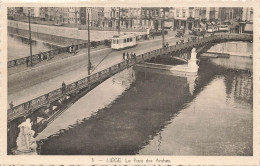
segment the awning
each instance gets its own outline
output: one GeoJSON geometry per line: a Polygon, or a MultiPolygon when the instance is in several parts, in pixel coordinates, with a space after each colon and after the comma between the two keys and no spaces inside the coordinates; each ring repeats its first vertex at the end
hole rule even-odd
{"type": "Polygon", "coordinates": [[[213,24],[209,22],[205,23],[208,25],[212,25],[213,24]]]}
{"type": "Polygon", "coordinates": [[[204,27],[205,25],[206,24],[200,23],[200,25],[204,27]]]}
{"type": "Polygon", "coordinates": [[[165,21],[164,26],[166,28],[171,28],[173,26],[173,22],[169,22],[165,21]]]}
{"type": "Polygon", "coordinates": [[[211,25],[216,25],[216,23],[214,22],[210,22],[213,24],[211,25]]]}
{"type": "Polygon", "coordinates": [[[253,24],[246,24],[244,31],[251,31],[249,32],[253,31],[253,24]]]}

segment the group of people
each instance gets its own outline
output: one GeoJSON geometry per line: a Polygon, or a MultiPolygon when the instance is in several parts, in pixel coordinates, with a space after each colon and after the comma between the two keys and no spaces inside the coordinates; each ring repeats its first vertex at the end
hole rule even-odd
{"type": "Polygon", "coordinates": [[[123,56],[123,60],[137,59],[136,58],[136,54],[131,52],[129,55],[128,51],[126,54],[124,51],[123,56]]]}
{"type": "Polygon", "coordinates": [[[70,45],[69,48],[69,53],[71,54],[72,53],[76,54],[77,52],[76,53],[76,48],[74,44],[72,43],[71,47],[70,45]]]}

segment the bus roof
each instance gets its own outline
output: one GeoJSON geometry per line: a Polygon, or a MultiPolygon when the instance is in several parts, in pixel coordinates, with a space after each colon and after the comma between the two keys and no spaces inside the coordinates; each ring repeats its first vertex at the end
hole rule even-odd
{"type": "Polygon", "coordinates": [[[134,37],[136,35],[132,34],[129,34],[125,35],[114,35],[113,38],[119,38],[130,37],[134,37]]]}

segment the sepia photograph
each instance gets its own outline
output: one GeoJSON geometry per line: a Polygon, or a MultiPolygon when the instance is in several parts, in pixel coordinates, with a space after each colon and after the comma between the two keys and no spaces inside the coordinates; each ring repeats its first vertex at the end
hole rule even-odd
{"type": "Polygon", "coordinates": [[[254,7],[217,7],[213,5],[205,7],[183,6],[141,6],[137,7],[119,6],[99,6],[95,7],[62,5],[21,7],[17,6],[7,7],[7,41],[7,111],[7,134],[7,155],[132,155],[139,156],[146,155],[161,156],[254,156],[253,97],[253,63],[254,7]]]}

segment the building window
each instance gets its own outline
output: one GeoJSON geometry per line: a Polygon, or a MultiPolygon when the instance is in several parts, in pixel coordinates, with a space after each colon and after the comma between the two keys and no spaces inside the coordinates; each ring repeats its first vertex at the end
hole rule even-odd
{"type": "Polygon", "coordinates": [[[191,18],[193,13],[191,10],[189,13],[189,17],[191,18]]]}
{"type": "Polygon", "coordinates": [[[179,9],[177,9],[176,12],[176,16],[179,17],[179,9]]]}
{"type": "Polygon", "coordinates": [[[185,17],[186,13],[185,9],[183,9],[182,12],[182,17],[185,17]]]}

